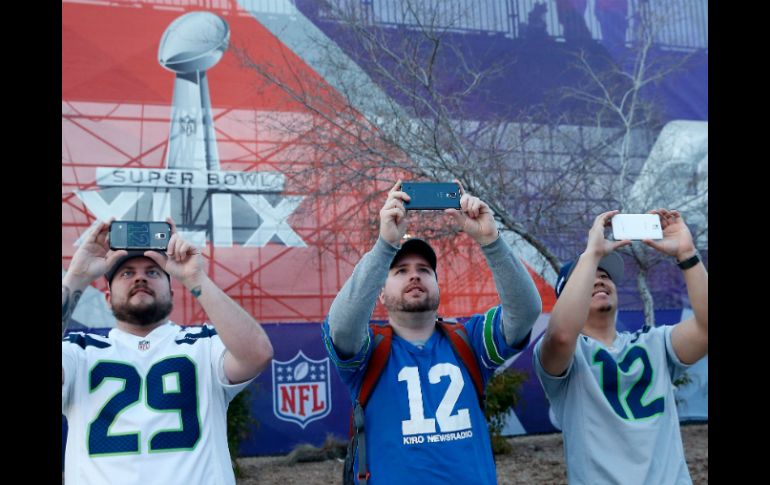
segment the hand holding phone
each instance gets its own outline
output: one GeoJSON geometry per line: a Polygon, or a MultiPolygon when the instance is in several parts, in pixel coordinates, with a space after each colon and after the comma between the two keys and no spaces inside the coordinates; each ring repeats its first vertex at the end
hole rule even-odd
{"type": "Polygon", "coordinates": [[[613,236],[614,240],[658,240],[663,239],[662,228],[660,218],[657,214],[616,214],[611,220],[613,236]]]}
{"type": "Polygon", "coordinates": [[[403,182],[401,190],[410,196],[410,200],[404,203],[404,208],[408,210],[441,210],[449,208],[460,210],[460,200],[462,196],[459,185],[453,182],[446,183],[442,182],[403,182]]]}
{"type": "Polygon", "coordinates": [[[171,234],[171,227],[167,222],[153,221],[113,221],[110,226],[109,239],[110,249],[115,250],[123,249],[128,250],[153,250],[166,251],[171,234]]]}

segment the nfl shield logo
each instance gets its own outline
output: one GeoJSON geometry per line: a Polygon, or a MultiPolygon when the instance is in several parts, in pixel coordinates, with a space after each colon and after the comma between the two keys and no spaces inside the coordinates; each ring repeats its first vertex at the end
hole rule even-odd
{"type": "Polygon", "coordinates": [[[143,340],[138,343],[138,349],[141,351],[145,351],[149,349],[150,347],[150,341],[144,340],[143,340]]]}
{"type": "Polygon", "coordinates": [[[318,361],[307,358],[301,350],[291,360],[284,362],[272,360],[273,401],[274,415],[281,420],[297,423],[303,429],[311,422],[322,418],[328,415],[331,409],[331,389],[329,373],[330,368],[329,357],[318,361]]]}

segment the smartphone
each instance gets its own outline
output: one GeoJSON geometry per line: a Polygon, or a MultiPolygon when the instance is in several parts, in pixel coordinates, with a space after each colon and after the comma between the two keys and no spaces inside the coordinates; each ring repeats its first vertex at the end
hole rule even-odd
{"type": "Polygon", "coordinates": [[[611,221],[614,240],[642,240],[647,239],[654,240],[663,238],[661,223],[659,216],[656,214],[618,214],[613,216],[611,221]]]}
{"type": "Polygon", "coordinates": [[[452,182],[448,183],[420,182],[403,182],[401,190],[410,196],[410,201],[404,203],[404,207],[408,210],[440,210],[448,208],[460,209],[460,200],[461,196],[460,189],[457,183],[452,182]]]}
{"type": "Polygon", "coordinates": [[[171,227],[167,222],[151,221],[113,221],[110,226],[109,239],[110,248],[114,250],[122,249],[131,250],[166,250],[171,233],[171,227]]]}

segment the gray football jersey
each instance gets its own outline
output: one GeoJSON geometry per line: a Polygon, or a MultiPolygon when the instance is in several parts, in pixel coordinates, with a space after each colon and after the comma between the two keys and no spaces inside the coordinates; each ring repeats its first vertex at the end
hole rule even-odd
{"type": "Polygon", "coordinates": [[[533,356],[534,367],[563,433],[568,480],[570,484],[692,484],[684,455],[672,382],[688,367],[677,358],[671,343],[672,326],[618,333],[612,347],[580,334],[572,362],[563,377],[554,377],[545,372],[540,362],[542,339],[537,342],[533,356]]]}

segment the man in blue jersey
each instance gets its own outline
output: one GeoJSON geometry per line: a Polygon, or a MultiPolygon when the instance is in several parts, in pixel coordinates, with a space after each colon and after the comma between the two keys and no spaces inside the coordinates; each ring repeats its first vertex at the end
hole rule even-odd
{"type": "MultiPolygon", "coordinates": [[[[326,348],[355,402],[374,346],[369,322],[377,300],[385,306],[393,333],[389,358],[364,409],[366,462],[362,468],[360,442],[354,469],[358,483],[379,484],[497,484],[487,424],[469,371],[455,353],[446,335],[437,330],[437,310],[439,303],[436,255],[428,243],[417,239],[403,240],[407,225],[404,203],[411,198],[401,190],[400,180],[389,192],[380,214],[379,238],[375,245],[361,260],[333,302],[322,330],[326,348]]],[[[499,235],[490,207],[477,197],[464,193],[460,200],[461,210],[449,209],[445,211],[459,227],[479,244],[492,271],[502,304],[489,310],[485,315],[474,315],[464,326],[485,383],[505,360],[525,348],[529,341],[530,331],[541,310],[540,296],[526,269],[499,235]]]]}
{"type": "Polygon", "coordinates": [[[664,239],[643,241],[650,247],[675,258],[683,272],[694,316],[673,326],[647,327],[633,333],[616,331],[616,320],[618,308],[617,287],[623,275],[623,261],[614,250],[632,242],[605,240],[605,228],[618,211],[606,212],[598,216],[589,232],[585,252],[561,270],[556,287],[557,299],[545,335],[535,346],[534,367],[563,431],[568,480],[570,484],[692,484],[684,456],[672,383],[686,368],[706,355],[708,350],[708,274],[697,254],[691,233],[676,210],[658,209],[650,212],[660,216],[664,239]]]}
{"type": "Polygon", "coordinates": [[[172,230],[167,252],[110,250],[108,242],[109,223],[100,223],[85,239],[74,255],[62,283],[62,325],[63,333],[83,290],[97,278],[106,277],[109,287],[107,298],[118,323],[106,337],[80,332],[69,333],[62,343],[62,413],[69,419],[65,463],[65,482],[73,484],[142,484],[231,485],[235,483],[226,437],[226,413],[229,402],[267,366],[274,353],[266,333],[256,321],[213,283],[204,270],[204,262],[199,249],[182,239],[169,218],[172,230]],[[172,308],[171,276],[181,282],[199,302],[213,324],[199,327],[182,327],[167,320],[172,308]]]}

